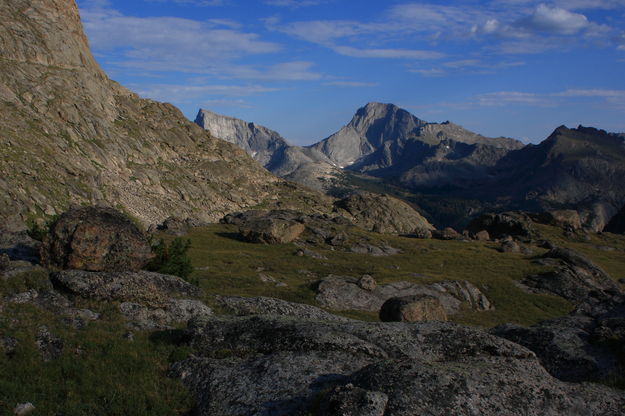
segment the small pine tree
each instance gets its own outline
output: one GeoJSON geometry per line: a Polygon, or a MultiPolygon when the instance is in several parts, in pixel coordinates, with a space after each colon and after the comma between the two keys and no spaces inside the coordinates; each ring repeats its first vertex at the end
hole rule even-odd
{"type": "Polygon", "coordinates": [[[154,258],[146,267],[147,270],[167,274],[175,275],[187,280],[193,271],[191,260],[187,253],[191,245],[191,241],[180,238],[176,238],[168,245],[165,241],[161,240],[153,247],[154,258]]]}

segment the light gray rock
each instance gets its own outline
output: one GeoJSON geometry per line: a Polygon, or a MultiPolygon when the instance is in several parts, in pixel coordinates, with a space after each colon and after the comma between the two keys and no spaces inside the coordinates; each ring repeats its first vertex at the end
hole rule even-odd
{"type": "Polygon", "coordinates": [[[329,313],[315,306],[290,302],[279,299],[264,297],[248,297],[226,296],[218,296],[217,299],[224,307],[239,316],[260,315],[267,315],[286,316],[312,320],[327,321],[346,321],[350,319],[329,313]]]}
{"type": "Polygon", "coordinates": [[[550,376],[540,364],[532,352],[521,346],[478,330],[444,322],[401,323],[325,322],[282,317],[258,317],[216,318],[190,321],[189,332],[194,356],[173,365],[171,375],[180,377],[197,398],[199,415],[310,415],[315,405],[325,415],[480,415],[491,416],[507,414],[544,415],[577,414],[619,416],[625,403],[624,394],[602,386],[566,384],[550,376]]]}
{"type": "Polygon", "coordinates": [[[426,285],[407,282],[398,282],[381,285],[377,285],[372,291],[361,288],[358,280],[350,277],[330,275],[320,281],[317,287],[316,299],[322,306],[337,310],[362,310],[374,312],[378,312],[384,303],[390,298],[420,295],[426,295],[436,297],[440,301],[448,315],[452,315],[458,312],[462,304],[466,303],[470,308],[480,311],[491,310],[495,308],[485,295],[474,285],[466,281],[442,281],[426,285]]]}
{"type": "Polygon", "coordinates": [[[47,362],[55,359],[60,356],[64,349],[65,344],[63,339],[50,333],[48,328],[45,326],[41,326],[38,331],[36,337],[36,344],[39,350],[43,360],[47,362]]]}
{"type": "Polygon", "coordinates": [[[119,305],[119,309],[122,314],[129,323],[128,326],[133,329],[143,330],[166,329],[170,328],[172,324],[176,323],[185,322],[197,317],[206,317],[212,315],[212,310],[203,303],[197,300],[181,299],[172,299],[159,308],[154,308],[131,302],[124,302],[119,305]]]}
{"type": "Polygon", "coordinates": [[[35,407],[32,403],[28,402],[25,402],[27,403],[23,403],[17,404],[17,405],[13,411],[13,414],[17,416],[24,416],[30,414],[37,409],[35,407]]]}
{"type": "Polygon", "coordinates": [[[144,303],[148,305],[159,306],[166,302],[170,297],[177,296],[198,297],[201,293],[200,289],[175,276],[144,271],[134,272],[91,272],[76,270],[64,270],[51,274],[51,280],[56,287],[87,299],[128,301],[144,303]]]}

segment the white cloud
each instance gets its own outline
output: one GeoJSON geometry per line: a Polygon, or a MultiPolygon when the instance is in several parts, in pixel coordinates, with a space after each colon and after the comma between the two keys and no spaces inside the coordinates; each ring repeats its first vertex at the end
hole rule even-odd
{"type": "Polygon", "coordinates": [[[588,27],[590,23],[586,17],[582,14],[574,13],[564,9],[556,7],[550,7],[544,4],[540,4],[531,15],[517,22],[516,25],[522,28],[529,30],[564,35],[573,35],[588,27]]]}
{"type": "Polygon", "coordinates": [[[439,52],[434,51],[401,49],[360,49],[347,46],[334,46],[332,49],[339,54],[352,57],[365,58],[376,58],[399,59],[410,59],[421,60],[438,59],[444,57],[445,55],[439,52]]]}
{"type": "Polygon", "coordinates": [[[503,91],[499,92],[494,92],[480,95],[476,97],[476,103],[481,106],[503,106],[513,104],[520,105],[547,106],[552,104],[547,97],[538,94],[512,91],[503,91]]]}
{"type": "Polygon", "coordinates": [[[625,90],[597,89],[568,89],[560,92],[550,93],[533,93],[514,91],[504,91],[482,94],[474,97],[473,104],[490,107],[495,106],[519,105],[544,107],[561,105],[571,99],[600,99],[604,103],[613,108],[622,108],[625,104],[625,90]]]}
{"type": "Polygon", "coordinates": [[[447,71],[443,69],[439,68],[433,68],[429,69],[410,69],[409,72],[416,73],[426,77],[441,77],[447,75],[447,71]]]}
{"type": "Polygon", "coordinates": [[[377,83],[366,82],[344,81],[334,81],[330,82],[327,82],[322,85],[328,86],[349,87],[374,87],[378,85],[377,83]]]}
{"type": "Polygon", "coordinates": [[[127,16],[109,7],[105,0],[90,0],[81,10],[82,20],[94,51],[104,58],[108,64],[124,68],[140,69],[144,71],[155,72],[171,71],[212,75],[221,78],[231,78],[267,81],[296,81],[321,79],[322,75],[312,70],[312,63],[301,61],[280,62],[269,65],[244,65],[236,63],[239,59],[253,55],[273,54],[282,50],[282,46],[276,43],[262,40],[259,35],[242,31],[239,23],[230,19],[211,19],[204,21],[171,17],[137,17],[127,16]]]}

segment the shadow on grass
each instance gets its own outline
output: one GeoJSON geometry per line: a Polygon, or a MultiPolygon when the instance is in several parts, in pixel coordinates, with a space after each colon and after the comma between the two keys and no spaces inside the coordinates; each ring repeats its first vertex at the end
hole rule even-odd
{"type": "Polygon", "coordinates": [[[217,232],[216,235],[220,237],[229,239],[242,242],[245,242],[242,238],[240,234],[237,232],[217,232]]]}

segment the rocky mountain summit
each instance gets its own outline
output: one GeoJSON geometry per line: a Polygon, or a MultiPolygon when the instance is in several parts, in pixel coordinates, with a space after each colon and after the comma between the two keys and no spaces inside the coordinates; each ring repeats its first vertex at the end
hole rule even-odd
{"type": "Polygon", "coordinates": [[[209,132],[214,136],[235,144],[242,148],[255,160],[272,173],[285,179],[300,183],[308,187],[319,190],[328,190],[341,176],[340,170],[322,153],[312,148],[291,145],[278,133],[263,126],[238,119],[217,114],[201,108],[194,122],[209,132]]]}
{"type": "MultiPolygon", "coordinates": [[[[297,191],[258,166],[238,147],[214,138],[186,118],[173,106],[141,98],[107,78],[93,58],[81,25],[78,10],[73,0],[2,0],[0,4],[0,134],[0,220],[18,214],[25,220],[61,212],[71,204],[91,204],[104,201],[113,206],[121,207],[145,224],[159,223],[169,216],[192,217],[205,221],[214,221],[231,211],[279,199],[284,203],[297,200],[297,191]]],[[[310,199],[306,205],[315,206],[310,199]]]]}

